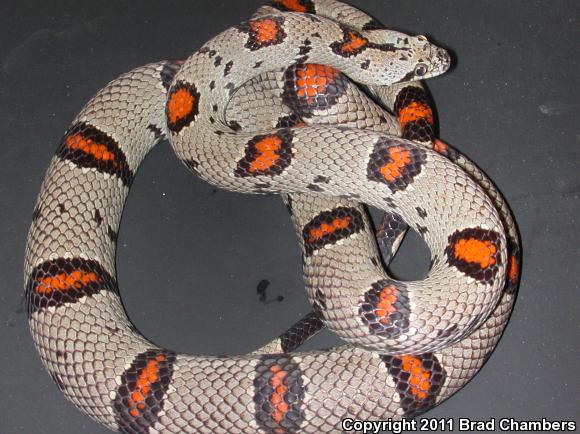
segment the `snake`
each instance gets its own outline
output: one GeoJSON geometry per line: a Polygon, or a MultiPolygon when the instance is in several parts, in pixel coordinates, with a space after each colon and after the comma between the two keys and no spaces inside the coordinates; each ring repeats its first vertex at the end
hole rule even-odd
{"type": "Polygon", "coordinates": [[[31,335],[45,367],[66,398],[98,423],[121,433],[339,433],[344,420],[383,420],[413,417],[435,406],[462,388],[478,371],[494,349],[506,325],[514,303],[520,274],[521,254],[516,225],[505,200],[486,175],[464,155],[436,137],[434,116],[422,80],[447,72],[451,56],[424,37],[389,30],[360,10],[336,0],[275,0],[247,21],[219,34],[186,59],[156,62],[135,69],[110,82],[87,103],[66,131],[46,173],[33,214],[24,263],[26,304],[31,335]],[[216,187],[243,193],[281,195],[290,213],[302,251],[304,282],[313,311],[264,347],[243,356],[196,356],[181,354],[150,342],[132,325],[125,312],[115,277],[115,247],[123,206],[139,164],[154,145],[166,138],[179,158],[191,172],[216,187]],[[419,234],[431,252],[430,270],[422,280],[401,281],[388,274],[388,265],[409,228],[419,234]],[[297,352],[299,345],[325,327],[338,335],[346,345],[324,350],[297,352]],[[375,207],[384,213],[376,232],[364,205],[375,207]]]}

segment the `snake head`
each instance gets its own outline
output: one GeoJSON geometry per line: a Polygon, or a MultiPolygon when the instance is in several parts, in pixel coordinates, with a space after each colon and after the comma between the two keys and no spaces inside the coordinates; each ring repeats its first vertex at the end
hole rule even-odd
{"type": "MultiPolygon", "coordinates": [[[[376,30],[367,33],[374,49],[374,55],[378,54],[376,50],[383,52],[375,57],[383,59],[375,65],[372,72],[383,84],[392,84],[426,79],[440,75],[447,71],[451,64],[451,58],[446,50],[433,44],[424,35],[413,36],[390,30],[376,30]]],[[[371,66],[375,62],[371,61],[371,66]]]]}
{"type": "Polygon", "coordinates": [[[409,58],[413,60],[413,64],[408,65],[413,69],[408,71],[399,82],[420,80],[437,76],[446,72],[451,65],[451,58],[446,50],[433,44],[428,41],[427,37],[421,35],[409,38],[409,50],[408,54],[409,58]]]}

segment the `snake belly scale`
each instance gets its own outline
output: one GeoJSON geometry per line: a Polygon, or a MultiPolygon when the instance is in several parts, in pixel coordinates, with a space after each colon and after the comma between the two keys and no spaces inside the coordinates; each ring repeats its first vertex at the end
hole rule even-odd
{"type": "Polygon", "coordinates": [[[419,80],[439,75],[449,68],[449,55],[423,38],[387,30],[359,10],[334,0],[275,0],[249,20],[216,36],[186,60],[159,62],[140,67],[114,80],[93,97],[72,122],[50,164],[35,209],[26,251],[25,276],[30,329],[43,363],[65,396],[93,419],[115,431],[126,433],[336,433],[343,418],[372,419],[411,417],[445,400],[473,377],[496,345],[511,312],[519,274],[520,252],[515,225],[505,201],[482,172],[464,156],[434,137],[432,113],[419,80]],[[277,340],[246,356],[210,357],[179,354],[149,342],[132,325],[124,312],[115,277],[116,236],[124,203],[139,164],[152,147],[166,137],[178,156],[193,173],[215,186],[243,193],[281,193],[289,208],[303,252],[305,283],[314,311],[277,340]],[[431,251],[431,269],[422,281],[401,282],[386,273],[380,258],[388,265],[408,226],[420,234],[431,251]],[[348,345],[323,351],[293,352],[296,347],[324,326],[338,334],[348,345]],[[376,239],[362,203],[385,211],[376,239]],[[391,112],[378,106],[350,80],[362,85],[391,112]],[[277,109],[263,115],[264,100],[277,109]]]}

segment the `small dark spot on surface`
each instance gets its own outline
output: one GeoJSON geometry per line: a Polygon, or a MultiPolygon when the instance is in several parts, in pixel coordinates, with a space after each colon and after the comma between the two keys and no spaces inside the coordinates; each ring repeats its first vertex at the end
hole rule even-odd
{"type": "Polygon", "coordinates": [[[258,284],[256,290],[257,288],[258,298],[259,296],[259,301],[263,303],[266,303],[266,295],[267,289],[270,284],[270,280],[262,279],[258,284]]]}
{"type": "Polygon", "coordinates": [[[439,331],[437,337],[439,339],[445,339],[452,335],[452,333],[456,331],[458,327],[457,323],[445,329],[439,331]]]}
{"type": "Polygon", "coordinates": [[[429,232],[428,228],[424,226],[418,225],[417,226],[417,231],[422,235],[424,235],[429,232]]]}
{"type": "Polygon", "coordinates": [[[212,80],[209,85],[209,86],[212,91],[215,87],[215,82],[216,81],[212,80]]]}
{"type": "Polygon", "coordinates": [[[220,65],[221,65],[222,57],[220,56],[216,56],[216,58],[214,60],[214,66],[217,67],[220,65]]]}
{"type": "Polygon", "coordinates": [[[223,135],[224,133],[224,132],[220,130],[218,130],[214,131],[215,134],[219,136],[223,135]]]}
{"type": "Polygon", "coordinates": [[[228,123],[230,124],[228,124],[231,129],[235,131],[238,131],[242,129],[241,125],[237,122],[237,121],[233,120],[228,123]]]}
{"type": "Polygon", "coordinates": [[[257,61],[254,66],[254,68],[259,68],[263,63],[263,61],[257,61]]]}
{"type": "Polygon", "coordinates": [[[431,269],[435,263],[439,260],[439,256],[438,255],[434,255],[431,259],[430,262],[430,266],[429,268],[431,269]]]}
{"type": "Polygon", "coordinates": [[[382,115],[381,116],[380,114],[379,119],[381,122],[382,123],[387,123],[387,119],[382,115]]]}
{"type": "Polygon", "coordinates": [[[284,296],[283,295],[279,295],[274,298],[275,299],[268,300],[267,297],[267,289],[270,285],[270,281],[266,279],[263,279],[258,283],[257,287],[257,291],[259,299],[259,301],[263,303],[264,304],[268,304],[274,301],[280,302],[284,300],[284,296]]]}
{"type": "Polygon", "coordinates": [[[305,14],[304,16],[312,21],[316,23],[321,23],[321,20],[317,17],[315,15],[309,14],[305,14]]]}
{"type": "Polygon", "coordinates": [[[49,374],[53,380],[57,385],[60,391],[65,391],[66,388],[59,375],[53,372],[49,372],[49,374]]]}
{"type": "Polygon", "coordinates": [[[215,112],[219,111],[218,110],[218,106],[219,105],[215,104],[212,106],[212,110],[215,112]]]}
{"type": "Polygon", "coordinates": [[[329,178],[324,176],[318,175],[313,181],[313,182],[318,183],[329,183],[330,179],[329,178]]]}
{"type": "Polygon", "coordinates": [[[184,162],[184,163],[190,171],[196,175],[199,175],[198,166],[199,166],[199,162],[193,159],[187,159],[182,161],[184,162]]]}
{"type": "Polygon", "coordinates": [[[392,208],[397,208],[396,204],[395,204],[393,199],[389,197],[386,197],[384,200],[387,205],[392,208]]]}
{"type": "Polygon", "coordinates": [[[224,76],[226,76],[230,73],[234,63],[233,61],[228,61],[230,62],[226,63],[224,70],[224,76]]]}
{"type": "Polygon", "coordinates": [[[147,129],[153,132],[156,140],[162,140],[166,137],[165,136],[160,128],[155,125],[151,123],[147,127],[147,129]]]}
{"type": "Polygon", "coordinates": [[[314,37],[321,38],[321,36],[319,32],[316,32],[311,35],[314,37]]]}
{"type": "Polygon", "coordinates": [[[96,209],[94,213],[94,217],[93,218],[99,227],[103,220],[101,215],[98,209],[96,209]]]}
{"type": "Polygon", "coordinates": [[[66,209],[64,205],[62,204],[58,204],[58,210],[60,214],[62,214],[66,212],[66,209]]]}
{"type": "Polygon", "coordinates": [[[35,221],[40,217],[42,208],[40,205],[37,205],[34,210],[32,216],[32,220],[35,221]]]}
{"type": "Polygon", "coordinates": [[[419,217],[423,219],[427,217],[427,213],[426,210],[420,207],[416,207],[416,210],[419,217]]]}
{"type": "Polygon", "coordinates": [[[209,51],[208,54],[210,58],[214,56],[217,53],[215,49],[214,51],[213,49],[209,51]]]}
{"type": "Polygon", "coordinates": [[[322,192],[325,190],[319,186],[315,184],[309,184],[305,187],[312,191],[318,192],[322,192]]]}
{"type": "Polygon", "coordinates": [[[108,226],[108,230],[107,233],[112,242],[116,242],[118,237],[118,236],[117,232],[113,230],[111,226],[108,226]]]}
{"type": "Polygon", "coordinates": [[[312,50],[311,43],[312,42],[308,39],[305,39],[303,42],[303,46],[302,44],[299,48],[299,55],[304,55],[308,53],[312,50]]]}
{"type": "Polygon", "coordinates": [[[367,70],[369,68],[370,64],[370,59],[365,60],[367,61],[362,62],[360,66],[361,68],[362,69],[367,70]]]}
{"type": "Polygon", "coordinates": [[[230,96],[234,93],[235,89],[235,87],[234,83],[230,82],[225,87],[225,89],[227,89],[230,96]]]}
{"type": "Polygon", "coordinates": [[[384,27],[381,23],[374,19],[371,19],[371,20],[363,25],[362,29],[363,31],[376,30],[384,29],[384,27]]]}
{"type": "Polygon", "coordinates": [[[119,333],[120,330],[117,326],[113,327],[109,326],[111,325],[105,324],[105,326],[108,330],[112,332],[112,334],[116,334],[119,333]]]}

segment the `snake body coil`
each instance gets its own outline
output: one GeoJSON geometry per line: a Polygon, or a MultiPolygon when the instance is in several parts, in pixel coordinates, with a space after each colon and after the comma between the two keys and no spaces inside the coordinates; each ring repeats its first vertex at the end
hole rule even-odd
{"type": "Polygon", "coordinates": [[[449,67],[449,55],[423,38],[386,30],[362,12],[334,0],[278,0],[258,11],[252,20],[219,34],[185,61],[160,62],[135,69],[108,84],[81,111],[64,136],[43,183],[28,240],[25,273],[30,329],[44,364],[64,394],[84,412],[107,427],[125,433],[339,433],[342,418],[379,419],[413,416],[441,402],[463,386],[479,370],[499,339],[512,308],[518,278],[519,250],[515,225],[505,202],[484,174],[465,157],[434,137],[432,113],[419,80],[443,73],[449,67]],[[239,192],[284,194],[303,250],[305,283],[314,312],[279,338],[252,354],[241,357],[203,357],[178,354],[150,343],[129,323],[120,300],[115,277],[115,242],[123,205],[137,168],[148,151],[162,138],[168,138],[179,158],[197,175],[216,186],[239,192]],[[385,264],[389,263],[409,225],[423,237],[431,252],[431,268],[424,280],[401,282],[385,273],[370,222],[361,202],[385,211],[377,236],[385,264]],[[294,354],[293,350],[324,325],[350,344],[326,351],[294,354]],[[362,84],[395,115],[382,109],[348,79],[362,84]],[[273,109],[264,114],[265,101],[273,109]]]}

